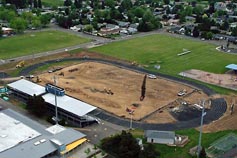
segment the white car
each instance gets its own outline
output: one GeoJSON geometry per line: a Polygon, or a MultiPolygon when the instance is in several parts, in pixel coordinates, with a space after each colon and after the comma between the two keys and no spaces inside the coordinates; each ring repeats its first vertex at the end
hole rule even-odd
{"type": "Polygon", "coordinates": [[[157,78],[156,75],[152,74],[148,74],[148,78],[152,79],[156,79],[157,78]]]}

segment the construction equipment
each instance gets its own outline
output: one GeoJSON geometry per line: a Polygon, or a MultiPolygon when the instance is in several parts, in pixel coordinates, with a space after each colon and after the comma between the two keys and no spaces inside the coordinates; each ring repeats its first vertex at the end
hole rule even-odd
{"type": "Polygon", "coordinates": [[[20,61],[16,66],[16,68],[21,68],[25,66],[25,61],[23,60],[24,61],[20,61]]]}
{"type": "Polygon", "coordinates": [[[37,76],[36,81],[36,83],[43,81],[38,77],[40,76],[37,76]]]}

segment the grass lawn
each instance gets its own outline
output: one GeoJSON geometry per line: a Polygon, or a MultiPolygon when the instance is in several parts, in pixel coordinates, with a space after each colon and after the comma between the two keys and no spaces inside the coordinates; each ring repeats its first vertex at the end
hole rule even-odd
{"type": "Polygon", "coordinates": [[[8,38],[4,38],[0,39],[0,59],[5,59],[12,58],[20,56],[29,55],[38,53],[62,48],[88,42],[91,40],[89,39],[83,38],[75,35],[57,31],[45,31],[41,32],[28,33],[20,35],[19,35],[8,38]]]}
{"type": "MultiPolygon", "coordinates": [[[[186,129],[188,130],[184,130],[176,131],[176,134],[185,135],[189,136],[190,142],[183,147],[172,147],[165,145],[158,144],[154,144],[157,149],[161,154],[161,157],[159,158],[191,158],[191,155],[189,155],[189,149],[197,145],[198,143],[199,133],[197,130],[193,129],[186,129]]],[[[213,133],[203,133],[202,138],[202,145],[204,148],[208,148],[210,144],[214,142],[216,140],[226,135],[231,132],[237,134],[237,131],[233,131],[227,130],[229,131],[224,131],[213,133]]],[[[142,132],[139,129],[137,133],[135,129],[135,132],[130,132],[136,137],[141,137],[144,135],[142,134],[138,134],[142,132]]]]}
{"type": "Polygon", "coordinates": [[[144,65],[148,69],[172,75],[177,75],[179,72],[190,69],[198,69],[216,73],[223,73],[226,71],[225,66],[228,64],[233,63],[237,64],[237,55],[228,54],[220,52],[215,49],[216,46],[204,42],[172,37],[172,36],[157,34],[158,35],[153,35],[129,40],[112,43],[103,46],[97,47],[90,49],[93,51],[127,60],[131,61],[135,61],[140,64],[144,65]],[[176,55],[182,53],[184,48],[191,51],[191,53],[181,56],[176,55]],[[158,70],[154,70],[154,65],[160,65],[162,69],[158,70]]]}
{"type": "Polygon", "coordinates": [[[59,6],[63,6],[64,1],[62,0],[42,0],[42,4],[46,6],[51,6],[55,7],[59,6]]]}

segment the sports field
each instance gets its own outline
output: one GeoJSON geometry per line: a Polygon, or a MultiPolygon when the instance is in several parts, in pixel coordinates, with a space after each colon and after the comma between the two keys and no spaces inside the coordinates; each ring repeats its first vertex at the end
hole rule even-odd
{"type": "Polygon", "coordinates": [[[79,36],[57,31],[44,31],[42,32],[38,32],[28,33],[20,35],[14,36],[8,38],[4,38],[0,40],[0,59],[4,59],[17,57],[27,55],[34,54],[46,51],[50,51],[53,50],[70,46],[76,45],[90,41],[89,39],[79,37],[79,36]]]}
{"type": "Polygon", "coordinates": [[[229,54],[220,52],[216,50],[216,46],[205,42],[206,41],[198,41],[190,39],[186,39],[170,36],[171,35],[155,34],[157,35],[152,35],[114,43],[111,43],[103,46],[97,47],[90,49],[93,51],[112,56],[120,58],[125,60],[134,61],[140,64],[146,68],[154,70],[154,65],[160,65],[161,67],[159,71],[160,72],[173,75],[176,75],[180,72],[185,70],[194,69],[202,70],[210,72],[219,73],[223,73],[226,71],[225,66],[231,63],[237,63],[237,55],[229,54]],[[192,51],[185,55],[180,56],[176,55],[185,51],[186,50],[192,51]]]}
{"type": "Polygon", "coordinates": [[[62,0],[42,0],[42,4],[48,6],[55,6],[53,7],[63,6],[64,1],[62,0]]]}

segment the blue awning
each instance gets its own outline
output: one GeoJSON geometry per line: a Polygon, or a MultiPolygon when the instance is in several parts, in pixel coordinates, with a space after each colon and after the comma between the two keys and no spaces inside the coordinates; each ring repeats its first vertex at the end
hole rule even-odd
{"type": "Polygon", "coordinates": [[[237,70],[237,65],[235,64],[230,64],[226,66],[224,67],[226,68],[234,70],[237,70]]]}

